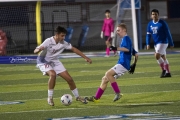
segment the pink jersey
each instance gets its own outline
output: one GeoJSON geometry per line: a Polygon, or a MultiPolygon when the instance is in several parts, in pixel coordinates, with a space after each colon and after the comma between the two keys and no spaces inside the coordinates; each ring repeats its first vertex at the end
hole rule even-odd
{"type": "Polygon", "coordinates": [[[104,34],[104,36],[111,36],[111,32],[114,32],[114,22],[112,18],[107,19],[106,17],[104,20],[104,22],[102,28],[102,30],[104,34]]]}

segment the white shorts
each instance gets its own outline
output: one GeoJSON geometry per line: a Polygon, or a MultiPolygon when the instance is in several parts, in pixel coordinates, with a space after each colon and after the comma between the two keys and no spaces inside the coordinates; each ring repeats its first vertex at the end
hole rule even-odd
{"type": "Polygon", "coordinates": [[[168,44],[160,44],[162,43],[158,44],[154,46],[155,50],[155,52],[161,54],[162,55],[166,55],[166,50],[168,46],[168,44]]]}
{"type": "Polygon", "coordinates": [[[125,68],[120,64],[116,64],[115,66],[110,69],[114,70],[117,75],[113,76],[117,79],[121,76],[125,74],[128,70],[125,68]]]}
{"type": "Polygon", "coordinates": [[[51,70],[53,70],[57,73],[55,74],[58,74],[65,71],[66,70],[62,63],[59,61],[57,62],[48,63],[42,64],[37,64],[37,66],[43,74],[44,75],[46,75],[46,71],[47,72],[51,70]]]}

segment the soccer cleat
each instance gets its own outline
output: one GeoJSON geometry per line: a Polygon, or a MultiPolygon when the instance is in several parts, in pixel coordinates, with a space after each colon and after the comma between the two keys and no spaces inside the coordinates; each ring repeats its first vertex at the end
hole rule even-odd
{"type": "Polygon", "coordinates": [[[48,104],[51,106],[55,106],[54,105],[53,97],[48,97],[47,102],[48,100],[48,104]]]}
{"type": "Polygon", "coordinates": [[[87,104],[88,103],[86,99],[79,96],[79,97],[76,98],[76,101],[79,101],[85,104],[87,104]]]}
{"type": "Polygon", "coordinates": [[[163,70],[161,75],[160,78],[163,78],[166,72],[166,70],[163,70]]]}
{"type": "Polygon", "coordinates": [[[169,73],[165,73],[163,77],[163,78],[167,77],[171,77],[171,74],[169,73]]]}
{"type": "Polygon", "coordinates": [[[111,57],[109,55],[105,55],[104,57],[111,57]]]}
{"type": "Polygon", "coordinates": [[[99,99],[96,99],[95,96],[90,96],[92,97],[85,97],[86,100],[97,103],[99,102],[99,99]]]}
{"type": "Polygon", "coordinates": [[[120,98],[124,95],[120,93],[116,93],[113,101],[115,102],[116,101],[120,99],[120,98]]]}

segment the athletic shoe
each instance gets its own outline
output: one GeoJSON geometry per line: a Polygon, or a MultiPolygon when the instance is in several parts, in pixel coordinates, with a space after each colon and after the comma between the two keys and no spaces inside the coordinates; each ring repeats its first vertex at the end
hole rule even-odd
{"type": "Polygon", "coordinates": [[[111,57],[109,55],[105,55],[104,57],[111,57]]]}
{"type": "Polygon", "coordinates": [[[98,102],[100,101],[93,96],[90,97],[85,97],[86,100],[97,103],[98,102]]]}
{"type": "Polygon", "coordinates": [[[171,74],[169,73],[165,73],[165,76],[164,74],[163,78],[167,77],[171,77],[171,74]]]}
{"type": "Polygon", "coordinates": [[[113,101],[115,102],[116,101],[120,99],[120,98],[124,95],[120,93],[116,93],[113,101]]]}
{"type": "Polygon", "coordinates": [[[85,104],[87,104],[88,103],[86,99],[79,96],[79,97],[76,98],[76,101],[79,101],[85,104]]]}
{"type": "Polygon", "coordinates": [[[166,72],[166,70],[163,70],[161,75],[160,78],[163,78],[166,72]]]}
{"type": "Polygon", "coordinates": [[[48,100],[48,104],[51,106],[55,106],[54,105],[53,97],[48,97],[47,102],[48,100]]]}

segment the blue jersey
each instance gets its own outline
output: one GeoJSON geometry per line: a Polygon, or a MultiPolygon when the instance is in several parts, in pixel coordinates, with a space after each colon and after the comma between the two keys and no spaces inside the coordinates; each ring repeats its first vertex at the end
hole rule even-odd
{"type": "Polygon", "coordinates": [[[148,45],[150,44],[151,36],[152,35],[154,42],[155,45],[161,43],[167,44],[168,43],[171,45],[169,46],[174,46],[171,34],[170,35],[170,31],[167,24],[164,20],[160,20],[157,22],[155,23],[153,20],[149,22],[147,28],[146,43],[148,45]]]}
{"type": "Polygon", "coordinates": [[[123,47],[128,49],[129,51],[130,52],[125,52],[121,51],[119,55],[119,59],[117,64],[121,64],[122,66],[128,70],[130,69],[131,58],[132,56],[133,54],[133,56],[137,53],[132,46],[132,42],[129,36],[124,36],[122,39],[122,41],[120,45],[121,49],[123,47]]]}

